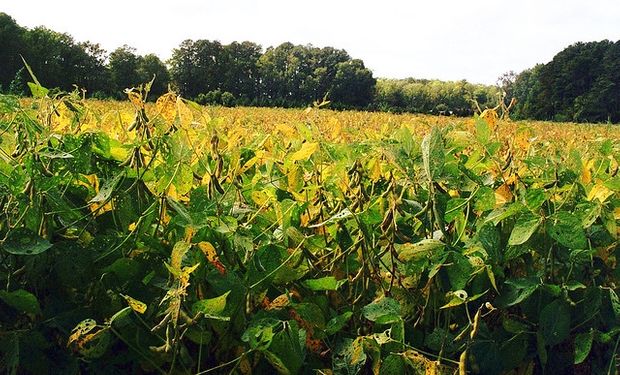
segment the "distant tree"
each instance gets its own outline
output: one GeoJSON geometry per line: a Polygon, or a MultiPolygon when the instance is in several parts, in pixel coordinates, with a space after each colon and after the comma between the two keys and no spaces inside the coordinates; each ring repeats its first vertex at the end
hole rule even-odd
{"type": "Polygon", "coordinates": [[[370,70],[366,68],[361,60],[357,59],[341,62],[336,65],[336,74],[334,78],[331,95],[331,100],[342,105],[360,108],[366,107],[372,102],[375,88],[376,81],[370,70]]]}
{"type": "Polygon", "coordinates": [[[223,46],[218,41],[200,40],[195,41],[189,40],[184,40],[178,48],[174,49],[169,63],[171,77],[174,82],[181,95],[190,98],[195,98],[200,94],[222,88],[224,80],[223,76],[225,71],[225,58],[223,46]]]}
{"type": "Polygon", "coordinates": [[[253,98],[257,95],[257,88],[259,80],[259,75],[257,63],[262,53],[261,46],[248,41],[240,43],[236,42],[224,46],[223,56],[224,76],[221,89],[229,92],[238,97],[253,98]]]}
{"type": "Polygon", "coordinates": [[[135,87],[144,82],[145,76],[141,76],[139,70],[140,58],[136,53],[135,48],[125,45],[118,48],[110,54],[108,67],[111,75],[111,84],[113,96],[117,98],[124,98],[123,90],[130,88],[135,87]]]}
{"type": "Polygon", "coordinates": [[[26,30],[18,25],[14,19],[5,13],[0,12],[0,90],[7,91],[10,85],[15,79],[18,72],[23,67],[23,63],[19,54],[25,54],[25,49],[23,37],[26,30]]]}
{"type": "Polygon", "coordinates": [[[153,54],[149,54],[138,58],[137,69],[137,74],[141,82],[149,82],[154,78],[155,78],[151,87],[150,96],[151,99],[155,99],[168,92],[168,86],[170,82],[170,75],[166,66],[160,59],[159,57],[153,54]]]}

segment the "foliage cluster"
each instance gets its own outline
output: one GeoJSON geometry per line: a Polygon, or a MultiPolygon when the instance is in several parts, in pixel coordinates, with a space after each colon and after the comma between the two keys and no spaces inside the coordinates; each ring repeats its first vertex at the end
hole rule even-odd
{"type": "Polygon", "coordinates": [[[620,122],[620,50],[620,41],[613,42],[605,40],[599,42],[577,43],[570,46],[556,55],[549,63],[538,65],[517,75],[513,74],[504,84],[505,89],[518,101],[513,113],[520,118],[525,118],[560,121],[620,122]]]}
{"type": "Polygon", "coordinates": [[[471,116],[477,111],[477,105],[483,108],[496,106],[501,90],[496,87],[469,83],[464,80],[456,82],[447,82],[436,80],[423,80],[410,78],[401,80],[383,79],[377,81],[376,94],[373,105],[378,109],[384,111],[401,112],[424,113],[442,115],[471,116]]]}
{"type": "Polygon", "coordinates": [[[0,96],[0,210],[0,367],[9,373],[55,374],[60,373],[284,373],[454,373],[611,373],[617,365],[616,351],[620,340],[620,300],[617,294],[618,228],[620,193],[618,129],[607,127],[548,126],[549,138],[530,123],[499,122],[491,109],[468,121],[433,118],[441,127],[422,120],[396,125],[387,122],[369,123],[369,114],[332,112],[314,109],[295,112],[295,123],[278,122],[278,116],[294,113],[263,110],[274,121],[249,122],[261,115],[257,109],[221,109],[228,117],[212,117],[205,108],[169,92],[150,105],[145,104],[149,86],[127,91],[131,111],[83,99],[78,92],[54,94],[35,81],[28,84],[35,99],[23,102],[12,96],[0,96]],[[338,119],[350,116],[358,126],[344,127],[338,119]]]}

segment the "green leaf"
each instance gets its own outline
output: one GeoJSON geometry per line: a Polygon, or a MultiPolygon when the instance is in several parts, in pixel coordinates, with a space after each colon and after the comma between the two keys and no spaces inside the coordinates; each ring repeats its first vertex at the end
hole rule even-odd
{"type": "Polygon", "coordinates": [[[544,202],[546,200],[545,193],[543,189],[528,189],[525,194],[524,199],[525,197],[525,203],[528,208],[533,211],[539,208],[544,202]]]}
{"type": "Polygon", "coordinates": [[[362,310],[362,315],[368,320],[382,324],[392,323],[400,319],[400,313],[401,307],[398,301],[390,297],[386,297],[366,305],[362,310]]]}
{"type": "Polygon", "coordinates": [[[550,218],[550,228],[548,228],[548,232],[551,237],[563,246],[573,249],[582,249],[587,248],[587,239],[581,224],[581,220],[575,215],[565,211],[558,212],[550,218]]]}
{"type": "Polygon", "coordinates": [[[446,245],[442,241],[434,239],[425,239],[413,244],[409,243],[400,245],[396,245],[396,250],[398,254],[399,259],[404,262],[426,256],[432,252],[439,251],[444,249],[446,245]]]}
{"type": "Polygon", "coordinates": [[[258,350],[265,350],[270,346],[274,335],[274,328],[282,322],[272,319],[262,319],[246,329],[241,338],[244,342],[248,343],[251,349],[258,350]]]}
{"type": "Polygon", "coordinates": [[[340,286],[346,282],[346,279],[340,280],[336,280],[336,277],[331,276],[321,278],[305,280],[303,283],[307,288],[313,291],[324,291],[329,290],[333,291],[338,289],[340,286]]]}
{"type": "Polygon", "coordinates": [[[227,321],[231,318],[222,315],[225,309],[228,295],[231,293],[229,291],[218,297],[207,299],[200,300],[196,302],[192,305],[192,311],[194,315],[201,313],[207,318],[227,321]]]}
{"type": "Polygon", "coordinates": [[[332,335],[343,329],[350,319],[352,317],[353,313],[349,311],[346,312],[331,319],[330,319],[326,325],[325,332],[328,335],[332,335]]]}
{"type": "Polygon", "coordinates": [[[511,333],[518,334],[522,332],[528,331],[529,327],[525,324],[512,319],[503,318],[502,322],[502,326],[506,331],[511,333]]]}
{"type": "Polygon", "coordinates": [[[574,364],[579,364],[583,362],[588,356],[591,350],[594,336],[594,330],[590,329],[588,332],[580,333],[576,335],[574,343],[575,350],[574,359],[574,364]]]}
{"type": "Polygon", "coordinates": [[[443,138],[440,129],[434,126],[430,133],[425,136],[422,142],[422,154],[424,169],[429,180],[434,181],[440,176],[443,170],[445,162],[445,155],[443,143],[443,138]]]}
{"type": "Polygon", "coordinates": [[[512,246],[519,245],[524,243],[535,233],[539,226],[541,222],[541,218],[530,213],[526,213],[519,216],[512,231],[508,241],[508,244],[512,246]]]}
{"type": "Polygon", "coordinates": [[[527,299],[529,297],[537,290],[540,285],[538,281],[532,278],[527,278],[525,279],[521,279],[509,280],[505,281],[505,283],[514,287],[512,292],[504,295],[506,306],[511,306],[516,305],[527,299]]]}
{"type": "Polygon", "coordinates": [[[382,361],[380,369],[379,374],[402,374],[406,373],[405,366],[405,362],[403,356],[395,354],[390,354],[382,361]]]}
{"type": "Polygon", "coordinates": [[[452,260],[451,264],[445,267],[452,290],[459,290],[464,289],[468,282],[472,276],[473,272],[473,267],[469,261],[468,258],[458,253],[452,253],[452,260]]]}
{"type": "Polygon", "coordinates": [[[267,359],[276,370],[281,374],[299,374],[304,363],[305,353],[305,340],[306,332],[299,329],[295,321],[283,322],[284,329],[274,335],[271,344],[265,354],[267,359]]]}
{"type": "Polygon", "coordinates": [[[8,305],[21,312],[32,314],[40,314],[41,312],[40,306],[36,296],[25,290],[20,289],[10,292],[4,291],[0,291],[0,299],[4,301],[8,305]]]}
{"type": "Polygon", "coordinates": [[[475,210],[483,212],[490,210],[494,208],[496,203],[495,193],[493,189],[486,186],[481,187],[476,194],[475,202],[474,206],[475,210]]]}
{"type": "Polygon", "coordinates": [[[16,255],[37,255],[42,253],[51,248],[53,244],[39,236],[32,231],[26,228],[19,228],[10,232],[2,247],[7,252],[16,255]]]}
{"type": "Polygon", "coordinates": [[[486,144],[489,140],[491,134],[491,130],[489,125],[486,120],[480,117],[476,117],[476,137],[479,142],[483,144],[486,144]]]}
{"type": "Polygon", "coordinates": [[[501,241],[499,229],[491,223],[487,223],[478,229],[478,239],[491,258],[495,260],[499,260],[500,253],[501,247],[501,241]]]}
{"type": "Polygon", "coordinates": [[[555,345],[560,343],[566,339],[569,335],[571,318],[569,309],[567,305],[564,301],[557,299],[549,304],[541,311],[539,323],[539,331],[544,339],[545,343],[549,345],[555,345]]]}

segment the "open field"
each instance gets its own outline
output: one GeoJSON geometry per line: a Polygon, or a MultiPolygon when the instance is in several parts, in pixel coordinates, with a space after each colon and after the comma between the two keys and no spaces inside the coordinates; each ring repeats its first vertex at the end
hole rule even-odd
{"type": "Polygon", "coordinates": [[[141,91],[133,91],[126,102],[84,100],[72,95],[23,100],[0,95],[0,239],[0,369],[23,373],[274,373],[400,373],[453,374],[614,373],[620,333],[620,300],[615,291],[620,277],[616,269],[620,212],[620,127],[563,123],[499,121],[494,110],[472,118],[288,109],[201,107],[170,94],[145,105],[141,91]]]}

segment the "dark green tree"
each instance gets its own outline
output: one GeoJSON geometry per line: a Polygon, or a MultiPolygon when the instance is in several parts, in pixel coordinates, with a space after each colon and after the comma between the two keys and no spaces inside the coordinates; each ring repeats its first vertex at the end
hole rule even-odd
{"type": "Polygon", "coordinates": [[[136,54],[136,50],[132,47],[125,45],[118,48],[110,54],[108,67],[110,72],[112,92],[114,97],[121,98],[125,98],[124,90],[134,87],[142,83],[146,80],[150,80],[152,77],[148,78],[140,75],[139,69],[140,61],[140,57],[136,54]]]}
{"type": "Polygon", "coordinates": [[[151,99],[155,99],[167,92],[168,92],[168,86],[170,82],[170,75],[166,66],[159,57],[153,54],[148,54],[138,59],[137,72],[139,78],[141,82],[148,82],[153,80],[153,83],[151,87],[150,95],[151,99]]]}
{"type": "Polygon", "coordinates": [[[363,61],[358,59],[354,59],[346,62],[341,62],[336,65],[336,73],[334,78],[330,97],[332,101],[343,106],[361,108],[366,107],[371,103],[373,99],[376,81],[369,69],[365,68],[363,61]]]}
{"type": "Polygon", "coordinates": [[[7,91],[10,85],[14,80],[18,71],[23,67],[23,63],[19,54],[25,54],[23,37],[26,30],[18,25],[14,19],[8,15],[0,12],[0,91],[7,91]]]}

